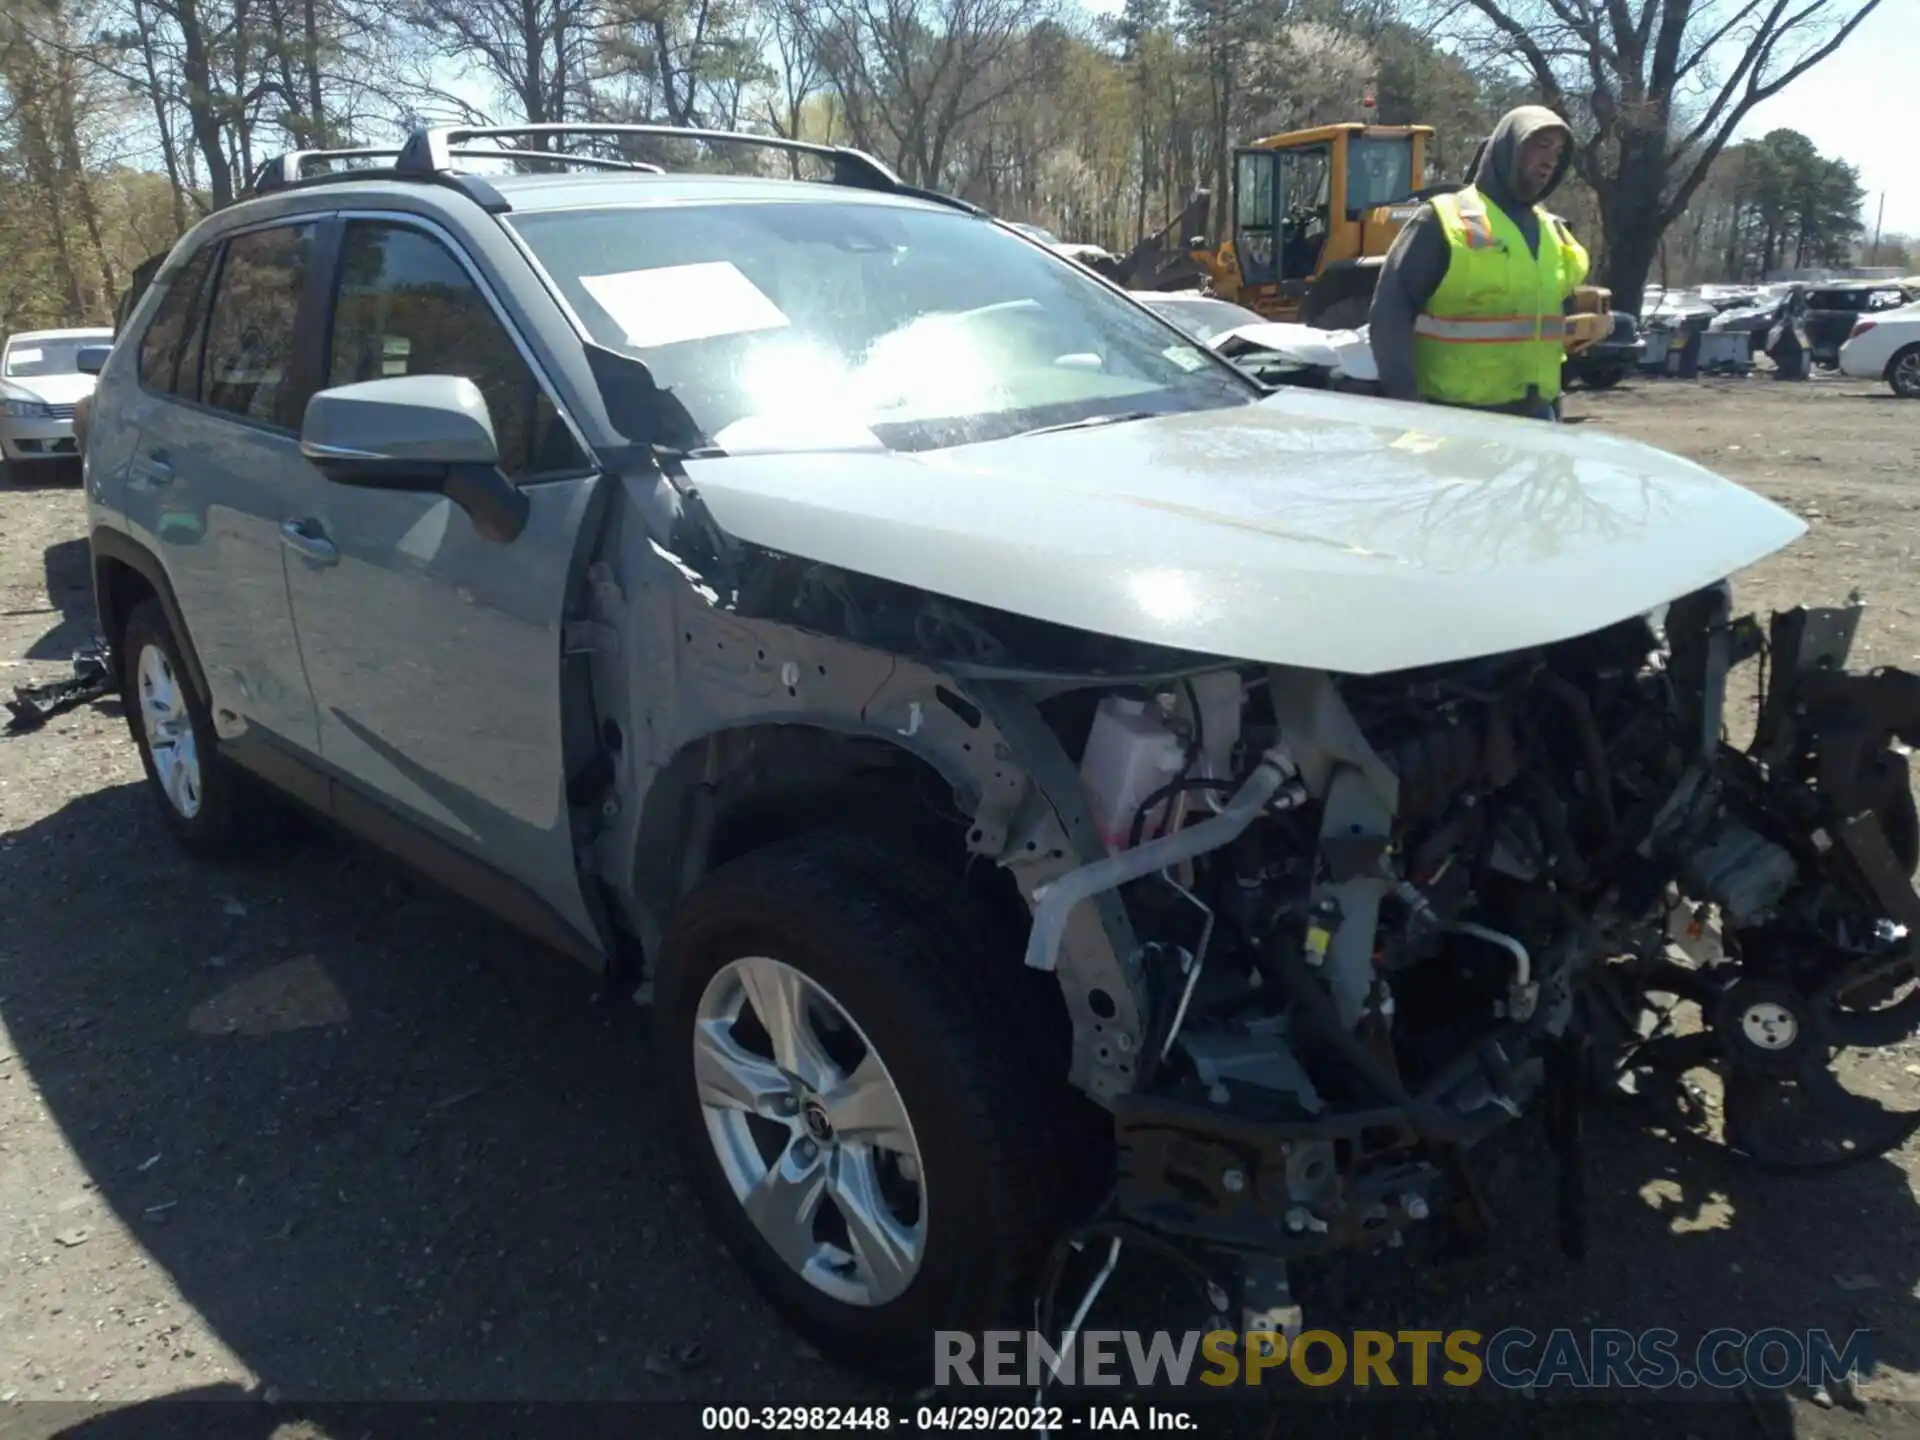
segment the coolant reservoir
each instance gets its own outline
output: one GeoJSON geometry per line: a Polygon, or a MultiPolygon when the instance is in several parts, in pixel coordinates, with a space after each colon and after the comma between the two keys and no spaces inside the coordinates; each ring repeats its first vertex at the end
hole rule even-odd
{"type": "MultiPolygon", "coordinates": [[[[1110,696],[1100,701],[1081,764],[1081,775],[1096,826],[1110,853],[1126,849],[1134,817],[1144,800],[1179,774],[1186,760],[1183,742],[1172,732],[1160,710],[1141,700],[1110,696]]],[[[1148,817],[1148,833],[1152,832],[1152,817],[1148,817]]]]}

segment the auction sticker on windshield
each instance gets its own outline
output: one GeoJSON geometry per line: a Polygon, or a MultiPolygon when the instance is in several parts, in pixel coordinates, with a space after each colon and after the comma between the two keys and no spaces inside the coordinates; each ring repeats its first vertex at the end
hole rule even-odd
{"type": "Polygon", "coordinates": [[[23,365],[41,362],[44,352],[38,348],[23,348],[14,350],[8,357],[9,363],[15,365],[23,365]]]}
{"type": "Polygon", "coordinates": [[[582,286],[624,332],[628,345],[641,349],[784,327],[791,321],[749,278],[730,262],[716,261],[580,277],[582,286]]]}
{"type": "Polygon", "coordinates": [[[1165,349],[1161,352],[1164,357],[1188,372],[1196,372],[1206,365],[1205,357],[1197,350],[1190,346],[1176,344],[1165,349]]]}

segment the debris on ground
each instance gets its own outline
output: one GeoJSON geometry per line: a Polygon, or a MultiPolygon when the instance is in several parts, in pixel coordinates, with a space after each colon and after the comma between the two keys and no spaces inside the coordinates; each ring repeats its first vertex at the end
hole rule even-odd
{"type": "Polygon", "coordinates": [[[73,675],[68,679],[37,685],[15,687],[14,698],[4,703],[13,716],[4,733],[19,734],[39,729],[51,718],[112,692],[112,671],[108,646],[104,639],[97,637],[72,655],[73,675]]]}

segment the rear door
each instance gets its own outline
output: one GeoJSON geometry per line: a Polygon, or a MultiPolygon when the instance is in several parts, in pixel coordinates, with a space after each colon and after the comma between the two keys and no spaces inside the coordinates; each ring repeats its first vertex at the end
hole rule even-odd
{"type": "Polygon", "coordinates": [[[124,465],[124,508],[136,531],[161,558],[208,680],[217,727],[238,745],[265,740],[311,757],[320,746],[315,714],[294,633],[282,559],[281,518],[319,479],[300,454],[296,431],[311,381],[297,345],[321,221],[309,218],[245,229],[206,249],[169,290],[139,342],[139,395],[126,414],[138,437],[124,465]]]}
{"type": "Polygon", "coordinates": [[[561,690],[561,622],[596,472],[588,453],[495,302],[485,273],[443,230],[418,217],[347,216],[331,290],[322,384],[330,386],[404,375],[455,374],[475,380],[488,404],[506,472],[532,501],[527,527],[511,544],[481,539],[467,514],[444,497],[335,486],[319,478],[280,519],[302,538],[287,563],[294,619],[317,706],[322,755],[336,776],[335,813],[454,886],[466,890],[564,949],[597,951],[602,943],[578,878],[568,809],[561,690]]]}

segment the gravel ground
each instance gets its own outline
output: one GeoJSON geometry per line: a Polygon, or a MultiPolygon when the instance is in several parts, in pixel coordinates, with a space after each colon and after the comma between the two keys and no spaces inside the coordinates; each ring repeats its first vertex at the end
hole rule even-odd
{"type": "MultiPolygon", "coordinates": [[[[317,834],[237,869],[190,864],[162,834],[116,705],[102,702],[0,743],[0,1403],[0,1436],[159,1434],[163,1417],[136,1404],[176,1396],[263,1396],[276,1405],[230,1407],[250,1436],[387,1434],[393,1412],[327,1411],[336,1401],[870,1401],[887,1392],[829,1369],[791,1342],[699,1221],[652,1095],[640,1015],[599,1003],[590,974],[421,889],[383,860],[317,834]]],[[[1492,1252],[1421,1273],[1390,1255],[1304,1281],[1311,1321],[1325,1325],[1622,1326],[1872,1329],[1881,1370],[1852,1408],[1799,1396],[1657,1403],[1636,1414],[1536,1400],[1389,1410],[1338,1398],[1290,1407],[1280,1427],[1208,1413],[1208,1434],[1607,1434],[1654,1425],[1662,1435],[1920,1435],[1920,1231],[1914,1224],[1916,1149],[1813,1181],[1774,1180],[1648,1134],[1624,1113],[1595,1115],[1592,1259],[1578,1266],[1555,1253],[1550,1192],[1538,1138],[1519,1130],[1493,1159],[1490,1187],[1502,1224],[1492,1252]]],[[[1920,410],[1867,385],[1755,381],[1638,384],[1569,399],[1570,420],[1653,442],[1740,480],[1810,519],[1810,536],[1741,579],[1745,605],[1836,602],[1858,584],[1872,603],[1857,654],[1869,663],[1920,665],[1920,594],[1912,569],[1920,522],[1920,410]]],[[[81,497],[73,487],[0,483],[0,688],[58,676],[92,627],[81,497]]],[[[1920,1051],[1887,1060],[1883,1084],[1920,1087],[1920,1051]]],[[[623,1433],[649,1433],[628,1410],[623,1433]]]]}

